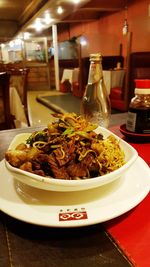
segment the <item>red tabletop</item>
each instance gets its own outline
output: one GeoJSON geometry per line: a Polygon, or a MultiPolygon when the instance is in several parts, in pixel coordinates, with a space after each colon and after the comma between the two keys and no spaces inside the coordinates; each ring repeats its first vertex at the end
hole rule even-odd
{"type": "MultiPolygon", "coordinates": [[[[150,204],[150,192],[145,199],[137,206],[133,209],[127,213],[123,215],[108,222],[104,223],[104,225],[107,231],[112,237],[118,245],[123,251],[133,264],[133,266],[144,267],[150,267],[150,252],[149,254],[150,248],[150,214],[149,210],[150,204]]],[[[137,151],[140,157],[142,157],[147,163],[150,167],[150,158],[149,154],[150,150],[150,143],[138,144],[129,142],[137,151]]],[[[114,127],[110,129],[117,135],[122,136],[119,131],[119,128],[114,127]]]]}

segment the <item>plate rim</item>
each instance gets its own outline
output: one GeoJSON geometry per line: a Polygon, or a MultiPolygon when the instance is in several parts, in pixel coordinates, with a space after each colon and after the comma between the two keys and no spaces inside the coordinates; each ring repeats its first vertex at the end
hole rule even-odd
{"type": "MultiPolygon", "coordinates": [[[[126,204],[126,208],[120,212],[120,210],[113,215],[114,216],[107,215],[107,219],[106,217],[105,220],[100,220],[99,217],[95,219],[95,218],[91,221],[88,217],[88,220],[74,221],[70,223],[66,222],[61,222],[61,224],[58,220],[57,223],[53,223],[49,221],[50,222],[44,223],[46,222],[39,221],[39,218],[35,221],[34,222],[31,217],[31,220],[29,215],[28,218],[23,218],[23,216],[18,214],[17,214],[16,210],[12,212],[11,213],[11,209],[9,206],[9,213],[8,211],[8,207],[7,209],[1,206],[3,205],[0,202],[0,208],[3,212],[12,217],[18,220],[20,220],[24,222],[29,223],[36,225],[47,227],[56,227],[61,228],[65,227],[68,228],[75,227],[79,227],[97,224],[98,223],[102,223],[109,220],[113,219],[127,212],[136,206],[146,197],[150,190],[150,183],[148,180],[148,178],[145,178],[145,182],[147,182],[147,187],[138,194],[138,196],[133,196],[132,198],[132,202],[129,206],[127,205],[126,204]]],[[[140,157],[138,157],[134,164],[137,164],[137,161],[140,160],[143,165],[143,167],[147,168],[146,172],[147,170],[148,172],[149,168],[146,162],[140,157]]],[[[29,212],[30,214],[30,207],[32,207],[33,206],[26,203],[24,204],[21,203],[21,208],[29,209],[28,213],[29,212]]],[[[4,164],[4,160],[3,159],[0,163],[0,170],[3,166],[4,167],[6,172],[8,172],[4,164]]],[[[126,203],[126,200],[122,200],[125,201],[126,203]]],[[[10,178],[13,179],[13,177],[10,178]]],[[[125,179],[125,178],[126,177],[122,178],[125,179]]],[[[14,192],[15,194],[15,189],[14,192]]],[[[0,197],[1,199],[1,195],[0,197]]]]}

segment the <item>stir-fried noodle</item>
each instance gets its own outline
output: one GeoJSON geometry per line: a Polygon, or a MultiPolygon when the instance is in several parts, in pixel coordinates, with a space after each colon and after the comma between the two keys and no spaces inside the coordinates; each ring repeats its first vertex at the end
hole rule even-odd
{"type": "Polygon", "coordinates": [[[97,127],[97,125],[92,124],[85,120],[84,118],[73,113],[62,114],[57,115],[56,121],[50,124],[46,128],[41,131],[37,131],[31,134],[31,136],[26,140],[26,144],[19,144],[15,150],[8,150],[5,155],[6,160],[13,166],[29,172],[48,177],[62,179],[85,179],[100,176],[111,172],[121,167],[125,162],[125,155],[119,145],[119,141],[112,135],[105,139],[103,138],[102,134],[98,134],[94,131],[97,127]]]}

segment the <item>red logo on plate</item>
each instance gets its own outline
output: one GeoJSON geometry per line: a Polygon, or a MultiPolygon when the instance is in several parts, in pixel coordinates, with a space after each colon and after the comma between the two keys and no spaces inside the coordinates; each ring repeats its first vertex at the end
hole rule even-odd
{"type": "Polygon", "coordinates": [[[76,220],[80,220],[87,219],[88,217],[86,211],[76,211],[72,212],[60,212],[59,215],[59,221],[67,221],[76,220]]]}

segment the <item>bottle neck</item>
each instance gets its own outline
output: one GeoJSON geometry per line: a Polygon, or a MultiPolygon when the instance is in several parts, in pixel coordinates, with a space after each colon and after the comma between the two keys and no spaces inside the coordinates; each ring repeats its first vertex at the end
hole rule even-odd
{"type": "Polygon", "coordinates": [[[103,78],[102,65],[100,61],[91,61],[90,66],[88,80],[88,84],[91,84],[99,82],[99,80],[103,78]]]}

